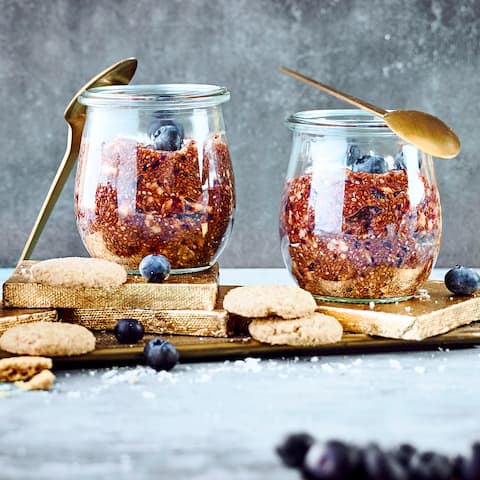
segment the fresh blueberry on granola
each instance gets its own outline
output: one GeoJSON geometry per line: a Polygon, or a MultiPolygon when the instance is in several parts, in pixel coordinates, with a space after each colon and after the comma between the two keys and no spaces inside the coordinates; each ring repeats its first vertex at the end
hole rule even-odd
{"type": "Polygon", "coordinates": [[[152,368],[158,371],[162,370],[169,371],[175,366],[179,359],[179,354],[175,347],[175,346],[161,338],[154,338],[147,343],[144,349],[144,355],[145,363],[152,368]]]}
{"type": "Polygon", "coordinates": [[[350,167],[361,157],[361,154],[359,146],[355,144],[353,144],[349,146],[347,153],[347,166],[350,167]]]}
{"type": "Polygon", "coordinates": [[[151,254],[144,257],[141,261],[139,265],[139,272],[148,282],[153,283],[160,283],[167,279],[170,273],[170,264],[168,260],[164,255],[158,254],[151,254]]]}
{"type": "Polygon", "coordinates": [[[184,130],[182,126],[172,120],[158,118],[154,118],[150,125],[148,133],[152,142],[152,143],[156,150],[173,151],[179,150],[182,146],[184,135],[184,130]]]}
{"type": "Polygon", "coordinates": [[[129,344],[136,343],[143,338],[144,332],[144,328],[141,322],[135,319],[129,318],[124,318],[119,320],[114,329],[114,334],[118,342],[124,344],[129,344]]]}
{"type": "Polygon", "coordinates": [[[356,160],[352,165],[352,172],[361,172],[378,174],[387,172],[387,165],[383,157],[376,155],[364,155],[356,160]]]}
{"type": "Polygon", "coordinates": [[[475,270],[457,264],[455,267],[447,272],[444,279],[446,287],[453,293],[459,295],[471,295],[480,289],[480,276],[475,270]]]}

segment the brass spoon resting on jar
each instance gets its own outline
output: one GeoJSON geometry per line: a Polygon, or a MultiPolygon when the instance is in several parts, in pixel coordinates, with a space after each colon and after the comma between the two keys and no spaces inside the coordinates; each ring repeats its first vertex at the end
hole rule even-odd
{"type": "Polygon", "coordinates": [[[457,156],[461,148],[460,141],[454,132],[442,121],[436,117],[427,113],[414,110],[398,110],[388,111],[322,83],[286,67],[280,67],[281,71],[295,78],[364,110],[384,120],[388,127],[402,139],[434,157],[449,159],[457,156]]]}
{"type": "Polygon", "coordinates": [[[68,135],[66,151],[49,190],[19,259],[18,265],[24,260],[29,259],[55,205],[72,170],[78,155],[80,146],[80,141],[85,120],[85,114],[86,108],[77,101],[79,97],[86,89],[109,85],[128,84],[132,78],[137,68],[137,59],[132,57],[117,62],[94,77],[81,88],[71,100],[64,113],[64,117],[68,125],[68,135]]]}

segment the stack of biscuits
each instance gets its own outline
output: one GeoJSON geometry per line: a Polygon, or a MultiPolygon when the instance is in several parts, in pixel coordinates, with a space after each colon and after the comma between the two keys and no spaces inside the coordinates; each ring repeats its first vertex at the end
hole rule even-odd
{"type": "Polygon", "coordinates": [[[316,302],[310,293],[298,287],[290,286],[265,285],[247,286],[235,288],[229,291],[224,298],[223,307],[230,313],[250,320],[248,324],[248,331],[253,338],[261,342],[274,345],[315,346],[337,342],[341,339],[343,331],[341,324],[333,317],[316,311],[316,302]]]}

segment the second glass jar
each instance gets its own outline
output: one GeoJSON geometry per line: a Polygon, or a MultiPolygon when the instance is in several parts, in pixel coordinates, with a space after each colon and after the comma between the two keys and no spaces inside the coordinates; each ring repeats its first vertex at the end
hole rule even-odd
{"type": "Polygon", "coordinates": [[[104,258],[121,264],[129,271],[136,271],[142,258],[153,253],[166,255],[174,273],[194,272],[208,268],[215,263],[224,248],[232,227],[235,202],[234,176],[226,138],[221,104],[229,100],[229,93],[225,88],[208,85],[167,84],[93,88],[83,94],[78,101],[87,106],[86,120],[81,143],[75,188],[75,210],[79,232],[86,248],[92,257],[104,258]]]}
{"type": "Polygon", "coordinates": [[[432,157],[404,142],[387,127],[383,121],[366,112],[355,110],[303,111],[287,119],[287,125],[293,132],[293,142],[288,172],[281,203],[280,220],[281,247],[285,263],[301,287],[323,300],[366,303],[371,302],[393,302],[411,297],[430,275],[439,251],[441,234],[441,212],[439,195],[434,174],[432,157]]]}

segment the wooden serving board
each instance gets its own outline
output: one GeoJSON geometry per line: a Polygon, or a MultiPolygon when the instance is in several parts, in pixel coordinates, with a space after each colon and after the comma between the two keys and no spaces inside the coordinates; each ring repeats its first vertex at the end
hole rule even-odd
{"type": "MultiPolygon", "coordinates": [[[[230,338],[197,337],[189,336],[167,335],[161,336],[175,345],[180,355],[180,362],[185,363],[203,361],[220,361],[228,359],[241,359],[249,357],[278,357],[343,355],[365,353],[429,350],[441,348],[464,348],[480,345],[480,324],[476,322],[466,326],[458,328],[448,333],[421,341],[413,341],[389,339],[353,333],[345,333],[341,341],[335,344],[311,347],[273,346],[260,343],[247,336],[238,336],[230,338]]],[[[95,332],[97,340],[97,347],[95,351],[81,356],[63,357],[57,357],[53,359],[55,368],[83,368],[87,366],[106,366],[143,363],[143,351],[145,343],[154,336],[147,335],[143,341],[131,346],[120,345],[112,333],[102,332],[95,332]]],[[[0,351],[0,358],[11,356],[8,352],[0,351]]]]}
{"type": "Polygon", "coordinates": [[[0,305],[0,335],[6,330],[11,327],[19,324],[28,323],[39,321],[57,321],[57,312],[52,309],[30,309],[8,308],[0,305]]]}
{"type": "MultiPolygon", "coordinates": [[[[228,338],[217,338],[201,336],[169,335],[161,336],[173,343],[179,351],[182,362],[230,359],[252,356],[265,357],[304,355],[323,355],[432,349],[439,348],[456,348],[480,345],[480,322],[474,321],[480,319],[479,306],[480,296],[454,297],[445,288],[441,282],[428,282],[425,286],[430,295],[430,299],[415,299],[397,304],[376,305],[373,310],[368,306],[325,303],[319,304],[319,310],[328,309],[328,313],[342,317],[346,329],[348,321],[355,328],[369,329],[373,335],[345,331],[340,343],[313,347],[274,346],[257,342],[244,333],[228,338]],[[422,340],[415,339],[416,335],[409,333],[407,339],[382,338],[373,334],[372,328],[384,329],[379,333],[392,335],[399,331],[416,332],[433,334],[440,329],[453,329],[446,333],[434,335],[422,340]],[[405,331],[405,325],[409,326],[405,331]]],[[[118,344],[113,334],[109,332],[95,332],[97,340],[97,349],[89,354],[80,356],[54,359],[55,366],[80,367],[87,365],[108,365],[128,363],[141,363],[144,344],[154,336],[148,334],[143,341],[137,344],[127,346],[118,344]]],[[[237,332],[246,332],[249,320],[231,316],[233,327],[237,332]]],[[[222,297],[231,287],[221,286],[220,291],[218,309],[222,297]]],[[[10,356],[7,352],[0,352],[0,357],[10,356]]]]}
{"type": "Polygon", "coordinates": [[[35,283],[30,279],[29,268],[36,262],[30,261],[25,261],[17,267],[14,273],[3,285],[3,304],[9,307],[34,308],[138,308],[208,310],[213,310],[215,306],[218,292],[218,263],[205,271],[191,274],[171,275],[165,282],[156,284],[146,282],[140,275],[129,275],[126,283],[116,288],[80,288],[52,286],[35,283]]]}
{"type": "Polygon", "coordinates": [[[416,297],[410,300],[396,303],[371,305],[328,302],[318,302],[318,311],[334,316],[342,325],[346,331],[391,338],[410,340],[421,340],[450,331],[458,327],[480,319],[480,293],[470,296],[454,296],[441,281],[427,281],[423,289],[424,295],[416,297]]]}

